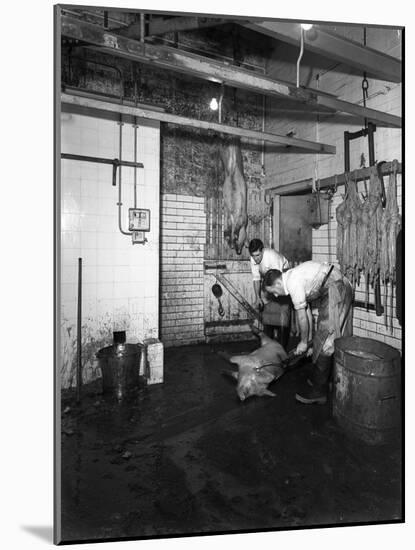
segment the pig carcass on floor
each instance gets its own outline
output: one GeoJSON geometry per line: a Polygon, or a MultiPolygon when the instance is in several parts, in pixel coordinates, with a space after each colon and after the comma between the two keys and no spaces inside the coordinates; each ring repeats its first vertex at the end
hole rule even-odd
{"type": "Polygon", "coordinates": [[[400,442],[386,447],[370,447],[347,440],[331,418],[330,406],[304,406],[294,400],[296,384],[307,372],[307,366],[287,373],[269,388],[277,394],[273,399],[253,397],[241,403],[236,394],[234,381],[224,378],[221,371],[230,365],[216,354],[219,348],[233,354],[254,350],[258,343],[252,341],[213,346],[204,345],[170,349],[166,355],[165,384],[141,388],[132,404],[119,405],[101,396],[99,381],[86,387],[81,405],[77,406],[73,394],[64,394],[62,404],[62,532],[64,541],[206,533],[243,530],[280,529],[296,526],[307,526],[400,520],[402,516],[401,501],[402,482],[400,442]]]}

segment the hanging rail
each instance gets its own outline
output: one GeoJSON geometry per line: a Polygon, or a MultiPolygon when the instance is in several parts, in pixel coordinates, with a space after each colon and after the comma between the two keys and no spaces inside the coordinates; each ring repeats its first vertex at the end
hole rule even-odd
{"type": "MultiPolygon", "coordinates": [[[[312,183],[312,178],[311,178],[283,185],[277,186],[273,183],[266,184],[265,187],[267,191],[280,195],[288,195],[305,191],[311,191],[312,183]]],[[[346,173],[340,174],[316,180],[316,183],[320,189],[333,187],[342,185],[346,183],[346,173]]],[[[356,181],[356,182],[363,181],[370,178],[371,171],[374,167],[364,167],[366,168],[357,169],[350,172],[352,179],[356,181]]],[[[383,176],[390,175],[393,171],[392,162],[385,162],[380,165],[380,170],[383,176]]],[[[397,169],[397,173],[402,174],[402,164],[398,162],[397,169]]]]}
{"type": "Polygon", "coordinates": [[[139,162],[123,161],[125,160],[114,159],[95,157],[75,154],[61,153],[61,159],[75,160],[87,162],[104,164],[108,164],[113,166],[113,180],[112,185],[115,186],[116,184],[116,178],[117,168],[120,166],[124,166],[138,168],[144,168],[143,164],[139,162]]]}

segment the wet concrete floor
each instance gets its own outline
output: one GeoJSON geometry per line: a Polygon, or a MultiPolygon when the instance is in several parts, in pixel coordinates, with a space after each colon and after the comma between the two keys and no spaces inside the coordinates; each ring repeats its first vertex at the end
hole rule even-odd
{"type": "Polygon", "coordinates": [[[331,418],[331,404],[308,406],[297,403],[294,399],[296,385],[307,374],[308,364],[289,372],[271,387],[278,397],[251,398],[242,403],[237,399],[234,382],[221,372],[232,367],[216,353],[219,349],[234,352],[253,350],[257,342],[251,342],[193,346],[165,350],[165,381],[162,385],[142,386],[130,401],[119,404],[111,398],[102,396],[100,380],[85,387],[81,404],[76,404],[73,393],[63,393],[62,401],[62,542],[70,541],[243,531],[368,522],[397,521],[402,520],[401,499],[401,452],[399,440],[387,446],[375,447],[348,439],[331,418]]]}

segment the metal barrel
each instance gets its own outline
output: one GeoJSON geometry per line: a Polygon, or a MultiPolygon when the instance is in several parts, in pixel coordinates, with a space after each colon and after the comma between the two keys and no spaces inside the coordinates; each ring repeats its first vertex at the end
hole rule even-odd
{"type": "Polygon", "coordinates": [[[137,388],[139,384],[139,374],[142,345],[138,344],[119,344],[103,348],[97,352],[98,363],[102,373],[103,392],[113,394],[119,401],[126,397],[129,393],[137,388]]]}
{"type": "Polygon", "coordinates": [[[334,366],[333,380],[334,384],[333,403],[333,415],[336,421],[348,435],[372,445],[378,445],[390,443],[399,435],[401,423],[401,360],[399,351],[384,343],[368,338],[353,336],[335,339],[334,366]]]}

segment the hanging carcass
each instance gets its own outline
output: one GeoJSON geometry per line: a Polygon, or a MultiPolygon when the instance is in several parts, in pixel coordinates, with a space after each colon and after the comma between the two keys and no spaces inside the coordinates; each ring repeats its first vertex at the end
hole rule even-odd
{"type": "Polygon", "coordinates": [[[347,210],[350,214],[349,216],[350,220],[348,226],[349,235],[348,240],[349,249],[348,254],[348,264],[346,267],[346,274],[354,286],[358,279],[358,266],[359,262],[358,253],[359,249],[358,244],[358,238],[359,234],[358,229],[358,225],[361,220],[361,206],[360,199],[358,198],[356,182],[350,178],[349,174],[346,174],[347,190],[347,210]]]}
{"type": "Polygon", "coordinates": [[[372,166],[370,176],[370,185],[368,198],[367,211],[368,218],[367,221],[367,243],[365,256],[364,260],[365,270],[369,277],[371,284],[374,284],[378,275],[379,267],[379,255],[381,230],[383,214],[382,207],[382,191],[380,179],[378,174],[377,167],[372,166]]]}
{"type": "Polygon", "coordinates": [[[389,318],[391,331],[393,331],[392,317],[394,286],[396,283],[396,244],[397,236],[401,227],[401,215],[400,217],[397,201],[397,175],[398,163],[395,159],[392,164],[392,172],[390,176],[386,199],[386,206],[382,213],[381,220],[379,261],[380,277],[384,285],[385,293],[385,325],[388,320],[386,306],[388,287],[390,283],[390,301],[389,318]]]}
{"type": "Polygon", "coordinates": [[[337,230],[336,232],[337,254],[337,258],[339,262],[341,272],[345,274],[345,237],[347,234],[347,225],[348,219],[346,219],[346,209],[347,205],[345,199],[337,206],[336,211],[337,230]]]}
{"type": "Polygon", "coordinates": [[[223,199],[225,218],[224,237],[230,248],[234,248],[238,255],[241,253],[246,240],[246,229],[248,221],[247,210],[247,186],[244,175],[240,139],[238,138],[232,138],[220,146],[220,155],[224,169],[225,175],[223,186],[223,199]]]}
{"type": "Polygon", "coordinates": [[[389,183],[386,207],[390,214],[390,218],[388,230],[388,250],[389,272],[389,279],[394,283],[396,283],[396,244],[397,236],[401,228],[401,215],[400,217],[397,201],[397,181],[398,161],[394,160],[392,164],[392,172],[389,183]]]}

